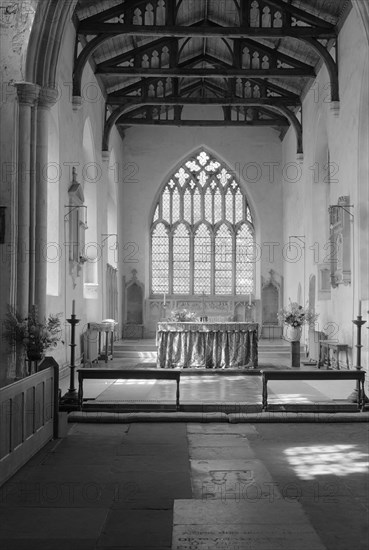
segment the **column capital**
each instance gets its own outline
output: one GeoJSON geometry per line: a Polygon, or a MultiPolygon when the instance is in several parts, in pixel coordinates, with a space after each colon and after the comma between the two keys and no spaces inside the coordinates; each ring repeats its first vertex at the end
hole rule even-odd
{"type": "Polygon", "coordinates": [[[58,90],[55,88],[50,88],[42,87],[44,88],[40,88],[40,91],[38,99],[38,107],[49,109],[50,108],[56,103],[58,96],[58,90]]]}
{"type": "Polygon", "coordinates": [[[33,106],[39,95],[40,88],[37,84],[26,82],[19,82],[14,84],[17,91],[18,99],[19,104],[33,106]]]}

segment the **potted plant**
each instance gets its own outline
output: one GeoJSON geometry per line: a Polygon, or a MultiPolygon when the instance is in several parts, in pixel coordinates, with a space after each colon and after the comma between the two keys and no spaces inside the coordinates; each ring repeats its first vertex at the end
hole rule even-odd
{"type": "Polygon", "coordinates": [[[302,306],[297,303],[290,300],[289,306],[281,309],[277,314],[280,325],[284,326],[284,335],[285,339],[291,342],[301,340],[302,325],[306,324],[313,325],[320,314],[316,314],[311,308],[302,306]]]}
{"type": "Polygon", "coordinates": [[[43,357],[45,350],[56,346],[61,339],[61,325],[59,316],[54,314],[50,314],[47,320],[38,320],[38,314],[37,307],[33,305],[28,315],[24,319],[13,307],[9,305],[4,324],[4,336],[11,345],[19,344],[23,346],[27,354],[28,359],[32,361],[40,360],[43,357]]]}

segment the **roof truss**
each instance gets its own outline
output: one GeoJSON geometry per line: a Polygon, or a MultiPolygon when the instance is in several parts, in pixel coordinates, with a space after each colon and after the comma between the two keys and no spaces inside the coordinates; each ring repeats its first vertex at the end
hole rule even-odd
{"type": "Polygon", "coordinates": [[[223,13],[222,19],[210,11],[203,13],[195,11],[185,18],[186,0],[147,1],[139,0],[123,0],[120,4],[79,20],[77,31],[84,45],[75,61],[73,91],[74,96],[81,96],[82,75],[87,62],[104,50],[104,58],[94,64],[95,71],[107,88],[107,118],[104,136],[104,147],[108,146],[109,132],[114,124],[162,124],[191,125],[196,123],[183,117],[184,107],[198,105],[219,106],[223,113],[223,120],[197,121],[198,125],[263,125],[278,126],[283,132],[287,125],[293,125],[297,135],[298,147],[301,151],[301,125],[294,112],[301,107],[300,92],[316,75],[315,67],[320,60],[326,65],[331,81],[331,100],[338,101],[338,75],[337,66],[327,47],[338,38],[333,18],[319,17],[304,9],[284,0],[224,0],[221,4],[228,5],[231,14],[223,13]]]}

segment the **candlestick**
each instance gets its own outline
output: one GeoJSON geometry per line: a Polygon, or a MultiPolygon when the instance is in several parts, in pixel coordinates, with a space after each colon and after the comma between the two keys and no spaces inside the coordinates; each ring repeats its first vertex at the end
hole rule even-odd
{"type": "Polygon", "coordinates": [[[166,295],[164,291],[163,298],[163,304],[165,307],[166,303],[166,295]]]}
{"type": "Polygon", "coordinates": [[[249,305],[251,306],[252,301],[251,300],[251,294],[249,294],[249,305]]]}
{"type": "Polygon", "coordinates": [[[71,349],[70,352],[70,386],[67,393],[61,398],[60,402],[60,406],[61,410],[77,410],[83,404],[78,402],[79,398],[78,393],[75,387],[75,349],[77,345],[76,343],[75,326],[79,323],[80,319],[76,319],[75,312],[75,299],[72,302],[72,313],[71,318],[66,320],[71,326],[71,341],[69,345],[71,349]]]}
{"type": "MultiPolygon", "coordinates": [[[[359,314],[357,317],[357,319],[352,321],[357,328],[356,344],[355,347],[357,348],[356,355],[356,364],[354,367],[355,369],[360,371],[362,369],[361,362],[361,349],[363,346],[361,343],[361,333],[362,327],[366,324],[366,320],[362,320],[361,313],[361,301],[359,301],[359,314]]],[[[356,389],[349,395],[347,399],[352,402],[356,402],[364,411],[365,405],[369,400],[365,393],[364,386],[360,387],[360,382],[358,379],[356,389]]]]}
{"type": "Polygon", "coordinates": [[[75,315],[75,301],[73,298],[72,303],[72,315],[75,315]]]}

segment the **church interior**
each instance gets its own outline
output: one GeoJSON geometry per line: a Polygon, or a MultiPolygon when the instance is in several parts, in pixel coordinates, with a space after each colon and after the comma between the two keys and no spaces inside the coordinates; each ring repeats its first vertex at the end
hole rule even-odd
{"type": "Polygon", "coordinates": [[[359,0],[4,0],[0,6],[1,127],[0,230],[1,277],[0,292],[1,353],[0,367],[0,546],[6,550],[38,549],[183,550],[330,550],[367,549],[369,542],[368,430],[369,300],[369,1],[359,0]]]}

